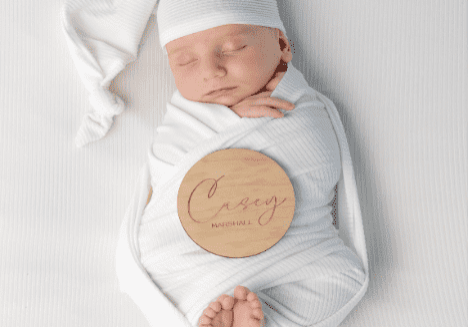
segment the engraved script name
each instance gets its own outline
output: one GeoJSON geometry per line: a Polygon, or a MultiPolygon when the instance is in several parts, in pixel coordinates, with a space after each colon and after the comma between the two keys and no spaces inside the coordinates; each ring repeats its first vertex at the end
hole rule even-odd
{"type": "MultiPolygon", "coordinates": [[[[245,220],[243,221],[236,221],[228,222],[216,223],[212,223],[212,228],[227,227],[231,227],[243,225],[245,226],[246,225],[246,221],[245,220]]],[[[251,225],[250,219],[247,225],[251,225]]]]}
{"type": "MultiPolygon", "coordinates": [[[[190,211],[191,205],[192,197],[198,188],[205,182],[214,181],[214,183],[211,187],[208,193],[208,200],[215,194],[219,181],[226,175],[224,175],[217,179],[209,178],[205,179],[198,184],[192,191],[188,201],[188,213],[190,217],[194,222],[199,223],[204,223],[216,218],[221,211],[225,208],[229,211],[235,210],[238,207],[242,205],[244,206],[243,211],[245,211],[250,205],[255,204],[257,207],[265,204],[268,206],[274,201],[273,207],[267,210],[260,215],[258,219],[258,223],[260,226],[264,226],[268,224],[272,219],[274,215],[276,208],[283,204],[287,198],[285,198],[282,202],[278,204],[278,198],[274,194],[269,201],[268,199],[263,203],[257,203],[261,200],[257,198],[254,202],[248,203],[249,197],[246,197],[239,202],[234,208],[230,209],[229,207],[230,203],[229,201],[224,203],[215,215],[203,221],[195,219],[192,215],[191,210],[190,211]],[[271,210],[271,214],[266,222],[262,223],[261,221],[263,216],[269,212],[271,210]]],[[[199,204],[197,207],[201,207],[199,204]]]]}

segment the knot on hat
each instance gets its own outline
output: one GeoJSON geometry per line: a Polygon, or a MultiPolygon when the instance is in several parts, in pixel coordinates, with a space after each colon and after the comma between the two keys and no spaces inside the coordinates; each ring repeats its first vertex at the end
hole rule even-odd
{"type": "Polygon", "coordinates": [[[125,108],[125,104],[121,98],[108,90],[103,88],[99,88],[94,90],[90,93],[89,100],[91,104],[97,113],[103,116],[112,117],[121,114],[125,108]]]}

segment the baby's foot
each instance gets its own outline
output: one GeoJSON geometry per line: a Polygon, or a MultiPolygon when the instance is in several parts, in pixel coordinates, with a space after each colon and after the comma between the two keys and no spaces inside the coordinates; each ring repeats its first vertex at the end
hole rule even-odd
{"type": "Polygon", "coordinates": [[[228,295],[224,294],[218,297],[217,301],[213,302],[204,310],[202,315],[199,320],[199,327],[232,327],[233,318],[233,314],[234,298],[228,295]]]}
{"type": "Polygon", "coordinates": [[[259,327],[264,326],[264,315],[262,310],[262,306],[256,294],[252,292],[247,288],[239,285],[234,289],[234,301],[235,301],[233,310],[234,314],[233,324],[232,327],[259,327]]]}

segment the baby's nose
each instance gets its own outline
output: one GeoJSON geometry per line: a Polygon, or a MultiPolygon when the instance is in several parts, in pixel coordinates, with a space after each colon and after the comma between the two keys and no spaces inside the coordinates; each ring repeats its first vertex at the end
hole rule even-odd
{"type": "Polygon", "coordinates": [[[216,59],[212,58],[214,59],[209,59],[203,60],[202,69],[202,73],[204,77],[206,80],[211,79],[215,77],[223,76],[227,73],[226,72],[225,68],[221,65],[220,59],[216,59]]]}

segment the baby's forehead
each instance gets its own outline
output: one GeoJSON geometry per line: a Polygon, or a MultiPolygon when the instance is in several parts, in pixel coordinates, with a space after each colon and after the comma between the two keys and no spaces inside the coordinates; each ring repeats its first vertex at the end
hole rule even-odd
{"type": "Polygon", "coordinates": [[[207,42],[210,40],[225,42],[236,39],[249,38],[258,40],[260,39],[271,38],[274,34],[275,29],[263,26],[243,24],[232,24],[228,25],[223,25],[195,33],[191,35],[179,38],[167,44],[169,55],[174,54],[185,48],[189,48],[193,45],[200,43],[207,42]]]}

